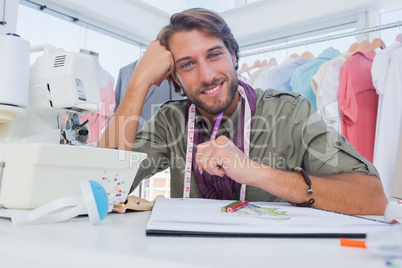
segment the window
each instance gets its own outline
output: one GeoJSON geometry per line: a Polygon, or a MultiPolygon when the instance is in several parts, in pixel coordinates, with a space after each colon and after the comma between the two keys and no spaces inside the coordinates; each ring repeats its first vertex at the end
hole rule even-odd
{"type": "Polygon", "coordinates": [[[398,34],[402,34],[402,7],[400,7],[395,9],[382,11],[379,15],[379,24],[382,25],[397,22],[401,23],[399,27],[392,28],[380,31],[377,33],[378,37],[382,39],[387,46],[390,46],[392,43],[396,38],[398,34]]]}
{"type": "MultiPolygon", "coordinates": [[[[116,81],[120,68],[138,59],[140,55],[140,47],[135,45],[130,44],[112,37],[64,20],[24,5],[20,5],[17,26],[17,32],[21,37],[30,42],[31,46],[45,44],[49,44],[67,51],[73,51],[78,52],[82,49],[90,50],[99,54],[99,61],[102,67],[112,75],[116,81]]],[[[30,59],[34,61],[36,55],[30,59]]]]}

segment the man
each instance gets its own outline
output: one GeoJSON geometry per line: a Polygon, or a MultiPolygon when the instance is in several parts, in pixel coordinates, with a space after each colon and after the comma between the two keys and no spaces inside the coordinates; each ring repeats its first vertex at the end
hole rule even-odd
{"type": "Polygon", "coordinates": [[[313,207],[350,214],[372,214],[383,215],[387,201],[376,171],[372,164],[358,154],[344,137],[340,136],[332,129],[327,129],[325,124],[312,108],[309,101],[296,93],[255,90],[237,79],[238,45],[226,23],[218,14],[204,9],[191,9],[171,16],[170,24],[161,30],[156,41],[152,41],[132,77],[125,97],[101,140],[101,146],[145,152],[148,156],[139,169],[133,188],[143,179],[170,166],[171,172],[171,197],[182,197],[233,199],[243,199],[253,201],[287,201],[295,205],[313,207]],[[182,88],[189,101],[167,102],[136,136],[136,131],[141,110],[148,89],[153,85],[159,85],[166,78],[174,81],[178,90],[182,88]]]}
{"type": "MultiPolygon", "coordinates": [[[[143,107],[141,114],[142,120],[139,122],[138,131],[141,130],[143,124],[150,119],[160,105],[169,100],[179,100],[184,98],[179,93],[175,92],[174,86],[166,80],[161,83],[160,87],[154,86],[151,87],[148,92],[144,102],[143,107]]],[[[135,69],[138,63],[138,60],[125,66],[120,69],[118,77],[115,88],[115,100],[116,104],[114,112],[116,112],[124,96],[127,89],[128,84],[135,69]]]]}

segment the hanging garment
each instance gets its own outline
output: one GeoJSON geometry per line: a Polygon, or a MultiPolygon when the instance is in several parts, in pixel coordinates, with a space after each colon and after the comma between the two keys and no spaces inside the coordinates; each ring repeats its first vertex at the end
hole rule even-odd
{"type": "Polygon", "coordinates": [[[263,63],[267,61],[265,60],[264,60],[259,69],[252,73],[250,78],[249,85],[253,86],[257,78],[262,73],[268,70],[270,70],[277,67],[277,61],[275,58],[271,58],[269,62],[266,64],[263,63]]]}
{"type": "Polygon", "coordinates": [[[254,78],[254,83],[252,86],[255,88],[260,88],[264,90],[269,89],[278,89],[273,87],[272,88],[273,84],[271,82],[272,78],[276,75],[278,75],[276,71],[292,63],[295,59],[291,58],[287,58],[284,62],[277,66],[271,68],[267,68],[263,67],[262,71],[257,74],[259,75],[254,78]]]}
{"type": "MultiPolygon", "coordinates": [[[[399,136],[399,141],[397,151],[397,156],[395,165],[394,177],[393,175],[392,185],[390,182],[389,184],[391,187],[391,191],[390,189],[391,196],[395,198],[402,199],[402,134],[402,121],[401,123],[401,128],[399,132],[400,138],[399,136]]],[[[384,182],[388,183],[388,181],[384,181],[383,184],[384,186],[384,182]]],[[[387,184],[387,188],[388,190],[388,186],[387,184]]]]}
{"type": "MultiPolygon", "coordinates": [[[[376,133],[375,144],[377,144],[377,140],[379,136],[378,132],[379,132],[381,124],[380,122],[381,118],[382,105],[383,101],[383,97],[385,86],[387,76],[392,54],[395,50],[402,47],[402,43],[396,40],[391,46],[382,50],[378,51],[373,61],[372,69],[371,70],[372,74],[373,84],[376,89],[377,93],[379,96],[379,103],[377,116],[376,133]]],[[[376,158],[376,151],[376,147],[375,145],[374,154],[374,162],[376,158]]]]}
{"type": "MultiPolygon", "coordinates": [[[[257,70],[251,74],[249,82],[249,85],[253,86],[258,77],[263,73],[269,72],[275,68],[274,66],[265,66],[261,67],[257,70]]],[[[267,88],[261,88],[265,90],[267,88]]]]}
{"type": "MultiPolygon", "coordinates": [[[[159,87],[155,86],[155,85],[150,88],[145,99],[145,100],[141,114],[141,119],[138,126],[138,131],[140,130],[145,122],[149,120],[158,109],[160,105],[167,101],[172,100],[178,100],[184,98],[180,94],[175,92],[174,86],[170,84],[167,80],[164,80],[159,87]]],[[[116,106],[115,111],[116,111],[122,100],[126,92],[129,82],[138,62],[138,60],[125,66],[120,69],[118,78],[115,89],[115,96],[116,106]]]]}
{"type": "Polygon", "coordinates": [[[341,120],[340,112],[338,106],[338,98],[339,80],[340,72],[341,68],[346,60],[342,55],[326,63],[326,71],[322,80],[315,78],[315,85],[312,84],[313,90],[315,86],[317,86],[316,93],[317,110],[321,115],[324,121],[330,126],[336,129],[338,133],[342,133],[341,120]]]}
{"type": "Polygon", "coordinates": [[[248,67],[247,63],[244,63],[241,68],[241,69],[238,70],[237,73],[239,80],[247,82],[248,84],[251,83],[251,78],[252,74],[249,72],[252,70],[256,70],[252,73],[254,73],[259,70],[260,67],[262,67],[261,64],[262,64],[260,60],[256,60],[253,64],[252,66],[248,67]],[[247,78],[242,74],[247,73],[249,78],[247,78]]]}
{"type": "Polygon", "coordinates": [[[97,113],[82,114],[79,116],[80,122],[84,122],[88,119],[89,137],[86,143],[90,145],[96,146],[104,128],[105,128],[108,123],[110,117],[114,116],[115,101],[115,97],[113,89],[113,77],[109,75],[109,80],[106,86],[100,89],[101,99],[101,103],[99,112],[97,113]]]}
{"type": "Polygon", "coordinates": [[[254,88],[266,88],[274,89],[282,91],[291,91],[290,81],[296,69],[305,64],[311,61],[311,60],[299,57],[295,59],[289,58],[289,63],[286,59],[283,66],[282,63],[278,68],[274,70],[272,74],[269,75],[269,79],[265,79],[264,77],[258,78],[255,83],[254,88]]]}
{"type": "Polygon", "coordinates": [[[298,92],[302,95],[308,98],[311,102],[314,109],[317,109],[316,102],[316,97],[311,85],[311,80],[318,70],[322,64],[340,55],[340,51],[332,48],[324,50],[319,56],[310,62],[297,69],[294,73],[292,77],[290,85],[291,85],[292,91],[298,92]]]}
{"type": "Polygon", "coordinates": [[[397,41],[389,47],[378,53],[374,59],[372,71],[373,78],[373,82],[379,96],[379,105],[378,110],[373,164],[376,166],[380,174],[385,194],[389,197],[391,191],[394,174],[397,155],[397,148],[399,140],[402,116],[402,107],[401,103],[402,97],[402,44],[397,41]]]}
{"type": "Polygon", "coordinates": [[[339,56],[332,59],[326,62],[321,65],[316,73],[311,80],[311,85],[313,90],[316,95],[318,90],[322,85],[325,75],[330,65],[332,65],[334,61],[341,57],[345,58],[346,55],[351,54],[348,52],[344,52],[339,56]]]}
{"type": "Polygon", "coordinates": [[[345,62],[341,69],[338,96],[339,108],[342,113],[342,133],[356,149],[364,157],[372,163],[373,157],[375,135],[378,101],[378,96],[372,82],[371,69],[375,53],[363,50],[355,53],[345,62]]]}
{"type": "Polygon", "coordinates": [[[115,87],[115,103],[116,101],[115,112],[116,112],[124,96],[130,79],[135,69],[138,62],[139,61],[135,61],[123,67],[119,70],[119,73],[117,81],[115,87]]]}

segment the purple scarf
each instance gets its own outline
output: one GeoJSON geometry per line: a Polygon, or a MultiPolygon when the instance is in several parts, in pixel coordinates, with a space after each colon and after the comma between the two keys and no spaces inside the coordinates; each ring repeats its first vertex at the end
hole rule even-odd
{"type": "MultiPolygon", "coordinates": [[[[197,145],[204,142],[203,132],[198,130],[197,123],[194,126],[194,138],[193,159],[192,163],[193,171],[201,193],[208,199],[234,200],[236,191],[239,186],[237,182],[225,175],[224,177],[212,176],[205,171],[201,175],[195,160],[197,149],[197,145]]],[[[242,98],[242,103],[241,116],[238,124],[233,143],[242,151],[244,152],[244,122],[245,108],[246,104],[244,98],[242,98]]],[[[244,88],[251,110],[251,121],[254,116],[256,108],[256,101],[257,97],[254,89],[247,84],[239,80],[239,85],[244,88]]],[[[188,107],[192,106],[190,101],[189,101],[188,107]]]]}

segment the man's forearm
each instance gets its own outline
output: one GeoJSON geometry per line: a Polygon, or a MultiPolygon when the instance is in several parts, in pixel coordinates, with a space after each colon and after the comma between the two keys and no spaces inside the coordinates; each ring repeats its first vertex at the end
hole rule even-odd
{"type": "Polygon", "coordinates": [[[329,176],[321,177],[309,176],[312,184],[313,195],[306,192],[309,188],[305,181],[300,173],[279,170],[252,160],[248,157],[225,136],[221,136],[212,142],[208,142],[198,145],[196,157],[197,164],[200,170],[206,170],[209,174],[221,176],[227,175],[238,183],[258,187],[280,198],[287,200],[292,203],[303,203],[309,201],[312,197],[315,201],[312,207],[349,214],[372,215],[383,215],[387,202],[381,183],[378,179],[370,175],[352,174],[336,174],[329,176]]]}
{"type": "Polygon", "coordinates": [[[102,135],[98,144],[99,147],[110,148],[117,148],[121,150],[133,150],[136,135],[141,115],[142,109],[148,89],[140,85],[136,85],[135,81],[130,81],[126,95],[125,95],[121,104],[102,135]]]}
{"type": "Polygon", "coordinates": [[[144,55],[137,65],[135,72],[131,78],[125,95],[115,115],[109,123],[98,144],[99,147],[111,148],[116,147],[122,150],[133,150],[135,139],[144,102],[149,89],[153,85],[159,86],[164,79],[168,78],[174,69],[174,63],[172,54],[158,41],[150,41],[150,43],[144,55]]]}
{"type": "Polygon", "coordinates": [[[383,215],[387,202],[381,183],[377,178],[368,175],[354,174],[338,174],[330,176],[321,177],[309,176],[312,182],[313,195],[307,193],[308,187],[301,174],[296,172],[290,172],[274,169],[260,164],[262,168],[257,168],[255,176],[249,176],[251,185],[261,188],[270,193],[293,203],[302,203],[312,198],[316,201],[312,206],[317,208],[349,214],[362,215],[383,215]]]}

